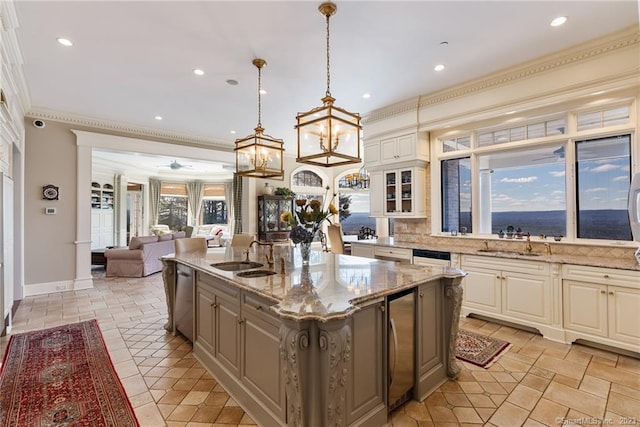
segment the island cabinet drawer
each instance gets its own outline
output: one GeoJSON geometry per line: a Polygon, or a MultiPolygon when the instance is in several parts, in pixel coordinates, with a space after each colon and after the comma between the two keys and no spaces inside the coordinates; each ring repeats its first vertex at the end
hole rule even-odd
{"type": "Polygon", "coordinates": [[[405,248],[400,248],[384,246],[376,246],[374,252],[375,258],[382,259],[398,261],[406,261],[411,262],[412,258],[412,250],[405,248]]]}
{"type": "Polygon", "coordinates": [[[263,298],[243,292],[242,299],[242,309],[244,315],[248,314],[256,317],[265,322],[269,323],[278,327],[280,323],[280,319],[272,312],[270,308],[275,303],[263,298]]]}
{"type": "Polygon", "coordinates": [[[567,264],[562,265],[562,278],[585,282],[619,286],[640,289],[640,271],[615,269],[567,264]]]}
{"type": "Polygon", "coordinates": [[[223,294],[230,298],[234,299],[239,298],[240,292],[239,288],[232,285],[228,284],[223,281],[205,273],[198,273],[197,280],[200,286],[206,286],[211,288],[214,292],[223,294]]]}
{"type": "Polygon", "coordinates": [[[461,269],[470,268],[493,269],[497,270],[547,275],[550,271],[550,264],[546,262],[508,258],[488,256],[463,255],[461,259],[461,269]]]}

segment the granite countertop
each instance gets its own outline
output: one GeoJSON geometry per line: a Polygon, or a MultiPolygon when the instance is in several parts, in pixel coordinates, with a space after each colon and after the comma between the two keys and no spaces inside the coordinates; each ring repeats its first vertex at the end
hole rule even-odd
{"type": "Polygon", "coordinates": [[[309,267],[303,267],[298,248],[286,246],[274,246],[274,266],[269,267],[266,261],[267,247],[254,247],[249,254],[249,260],[263,263],[263,266],[252,270],[274,270],[277,274],[263,277],[249,278],[238,276],[236,272],[221,270],[210,265],[214,263],[235,260],[245,260],[244,248],[227,248],[223,251],[209,251],[205,257],[197,256],[187,256],[175,257],[176,261],[202,271],[238,287],[276,302],[272,309],[281,316],[299,320],[312,319],[328,320],[347,316],[355,310],[358,306],[404,289],[432,280],[437,280],[444,277],[462,277],[465,273],[455,268],[420,266],[324,252],[312,251],[309,267]],[[285,274],[280,274],[282,261],[284,262],[285,274]]]}
{"type": "MultiPolygon", "coordinates": [[[[535,255],[527,254],[518,250],[514,251],[507,249],[486,252],[460,244],[455,243],[464,241],[458,241],[454,238],[448,239],[449,244],[445,247],[438,245],[427,245],[418,243],[404,242],[395,242],[394,237],[382,237],[375,239],[361,240],[353,241],[352,243],[384,246],[391,247],[413,249],[423,249],[444,251],[453,253],[515,259],[523,259],[531,261],[579,265],[610,268],[640,271],[640,266],[633,256],[633,248],[629,248],[629,256],[621,257],[608,257],[583,255],[559,254],[546,255],[546,253],[542,253],[538,247],[534,252],[535,255]]],[[[524,241],[505,241],[506,243],[524,245],[524,241]]],[[[476,240],[478,246],[482,245],[482,240],[476,240]]],[[[494,242],[490,242],[490,247],[496,246],[494,242]]],[[[544,242],[532,242],[538,245],[544,242]]]]}

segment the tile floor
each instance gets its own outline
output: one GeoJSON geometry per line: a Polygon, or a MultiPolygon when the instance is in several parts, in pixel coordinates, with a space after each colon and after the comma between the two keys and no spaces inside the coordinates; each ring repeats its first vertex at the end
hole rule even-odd
{"type": "MultiPolygon", "coordinates": [[[[596,425],[640,425],[640,360],[580,345],[565,345],[549,341],[531,333],[476,319],[463,319],[461,325],[466,329],[507,340],[514,346],[488,370],[465,363],[458,380],[447,382],[423,402],[409,402],[389,415],[389,426],[466,426],[479,425],[513,427],[518,426],[596,425]]],[[[190,344],[181,337],[175,337],[165,332],[166,308],[161,274],[140,279],[104,278],[103,270],[95,270],[95,289],[24,298],[18,309],[13,324],[13,333],[65,324],[94,318],[98,320],[112,359],[142,426],[201,427],[256,425],[253,421],[193,357],[190,344]]],[[[8,336],[0,339],[1,356],[5,352],[8,336]]]]}

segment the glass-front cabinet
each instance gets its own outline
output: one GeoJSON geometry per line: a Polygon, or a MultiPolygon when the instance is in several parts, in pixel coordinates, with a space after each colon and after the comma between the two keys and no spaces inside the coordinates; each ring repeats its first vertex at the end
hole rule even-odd
{"type": "Polygon", "coordinates": [[[293,212],[293,199],[281,196],[269,195],[258,196],[258,238],[262,241],[281,241],[289,239],[290,228],[288,224],[281,221],[281,214],[286,211],[293,212]]]}
{"type": "Polygon", "coordinates": [[[426,205],[424,189],[426,185],[426,171],[422,168],[411,167],[402,169],[388,170],[383,171],[383,178],[384,216],[400,216],[417,217],[426,215],[426,205]]]}

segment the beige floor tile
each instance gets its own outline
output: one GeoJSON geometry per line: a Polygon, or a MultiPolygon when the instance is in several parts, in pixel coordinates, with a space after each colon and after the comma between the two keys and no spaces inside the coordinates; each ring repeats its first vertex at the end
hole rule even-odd
{"type": "Polygon", "coordinates": [[[580,390],[585,391],[604,398],[607,398],[609,394],[609,390],[611,386],[611,382],[594,377],[589,376],[591,375],[585,375],[579,387],[580,390]]]}
{"type": "MultiPolygon", "coordinates": [[[[637,388],[633,388],[614,383],[610,385],[611,387],[610,391],[625,395],[632,398],[640,401],[640,386],[637,388]]],[[[640,425],[640,420],[639,423],[640,425]]]]}
{"type": "Polygon", "coordinates": [[[528,374],[521,380],[520,384],[521,384],[539,391],[544,391],[550,382],[549,379],[530,374],[528,374]]]}
{"type": "Polygon", "coordinates": [[[540,368],[572,378],[580,380],[583,376],[586,369],[587,364],[578,364],[574,362],[542,355],[535,363],[534,366],[540,368]]]}
{"type": "Polygon", "coordinates": [[[546,390],[543,395],[547,399],[577,410],[593,417],[597,417],[602,418],[607,400],[596,396],[552,381],[552,382],[546,390]]]}
{"type": "Polygon", "coordinates": [[[429,406],[428,408],[431,418],[435,423],[442,422],[457,422],[455,415],[451,409],[447,407],[437,406],[429,406]]]}
{"type": "Polygon", "coordinates": [[[632,388],[636,388],[640,387],[640,372],[631,372],[593,361],[589,365],[586,371],[588,375],[632,388]]]}
{"type": "Polygon", "coordinates": [[[467,394],[467,397],[471,403],[473,407],[478,408],[497,408],[496,404],[487,396],[483,394],[467,394]]]}
{"type": "Polygon", "coordinates": [[[609,396],[607,407],[607,411],[614,412],[624,417],[636,417],[637,424],[640,424],[640,401],[616,392],[611,392],[609,396]]]}
{"type": "Polygon", "coordinates": [[[430,421],[431,419],[429,412],[426,406],[422,403],[414,401],[411,401],[406,403],[403,407],[405,414],[415,421],[430,421]]]}
{"type": "Polygon", "coordinates": [[[516,405],[517,405],[525,409],[532,410],[535,406],[542,395],[542,392],[522,385],[518,385],[509,396],[506,401],[516,405]]]}
{"type": "Polygon", "coordinates": [[[484,422],[487,422],[495,412],[497,408],[476,408],[476,412],[477,412],[484,422]]]}
{"type": "Polygon", "coordinates": [[[444,396],[448,404],[453,406],[466,407],[470,407],[472,406],[469,400],[465,394],[461,393],[452,393],[444,392],[444,396]]]}
{"type": "Polygon", "coordinates": [[[506,402],[500,406],[490,419],[489,422],[499,427],[513,427],[522,425],[529,415],[529,411],[523,409],[508,402],[506,402]]]}
{"type": "Polygon", "coordinates": [[[244,411],[239,407],[233,406],[228,407],[223,407],[220,413],[216,419],[215,423],[230,424],[238,424],[244,415],[244,411]]]}
{"type": "Polygon", "coordinates": [[[453,412],[456,417],[460,423],[478,424],[482,424],[483,420],[481,418],[473,408],[455,407],[457,408],[453,408],[453,412]]]}
{"type": "Polygon", "coordinates": [[[223,407],[218,407],[205,405],[198,408],[196,412],[191,419],[192,422],[205,422],[212,423],[216,420],[220,413],[223,407]]]}
{"type": "Polygon", "coordinates": [[[477,382],[473,381],[461,381],[458,383],[461,388],[466,394],[473,393],[480,393],[484,392],[484,389],[477,382]]]}
{"type": "Polygon", "coordinates": [[[139,421],[140,427],[159,427],[165,425],[164,420],[162,415],[156,405],[152,403],[147,404],[136,408],[134,410],[136,417],[139,421]]]}
{"type": "Polygon", "coordinates": [[[177,406],[173,412],[167,417],[167,420],[174,421],[183,421],[187,422],[191,420],[191,419],[197,411],[198,407],[194,405],[186,405],[182,404],[177,406]]]}

